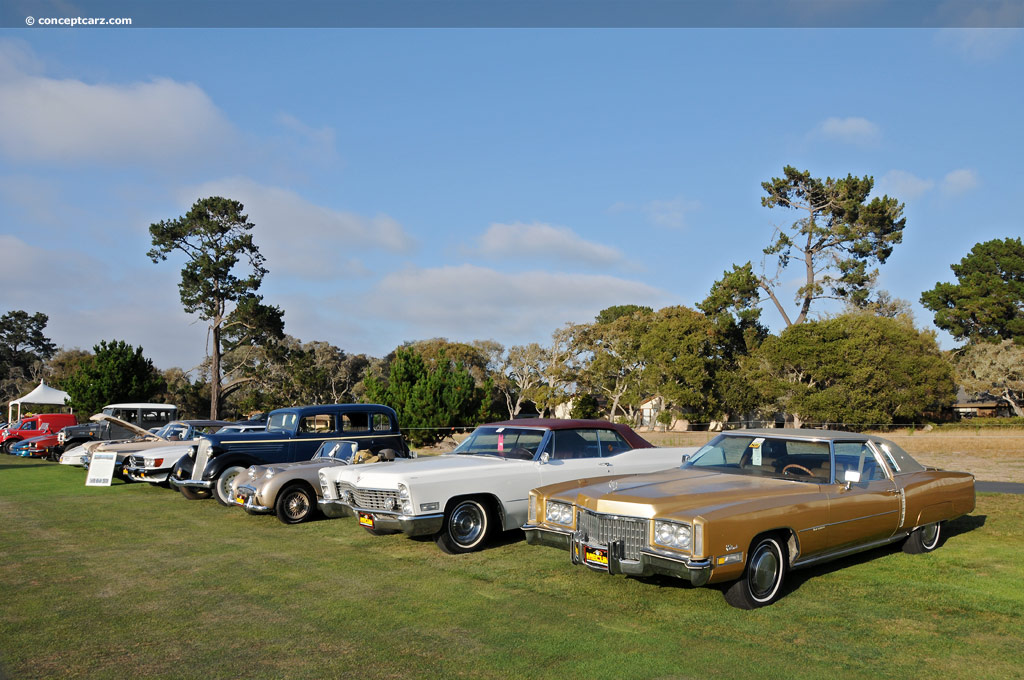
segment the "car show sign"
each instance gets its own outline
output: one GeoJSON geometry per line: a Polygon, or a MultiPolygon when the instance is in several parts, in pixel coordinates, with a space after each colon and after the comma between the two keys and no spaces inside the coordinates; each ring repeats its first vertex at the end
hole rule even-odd
{"type": "Polygon", "coordinates": [[[116,453],[112,452],[106,453],[98,452],[93,454],[89,465],[86,486],[111,486],[116,460],[116,453]]]}

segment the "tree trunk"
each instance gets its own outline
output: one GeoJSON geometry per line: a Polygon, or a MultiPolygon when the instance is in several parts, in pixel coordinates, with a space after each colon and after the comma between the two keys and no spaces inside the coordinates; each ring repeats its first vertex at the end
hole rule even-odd
{"type": "Polygon", "coordinates": [[[211,377],[210,375],[211,389],[211,401],[210,420],[220,420],[221,377],[221,369],[220,365],[221,359],[220,330],[220,325],[213,325],[212,330],[211,377]]]}

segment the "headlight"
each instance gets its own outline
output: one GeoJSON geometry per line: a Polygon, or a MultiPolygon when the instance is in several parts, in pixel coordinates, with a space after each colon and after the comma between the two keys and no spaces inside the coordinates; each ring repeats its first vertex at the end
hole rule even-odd
{"type": "Polygon", "coordinates": [[[553,501],[546,502],[546,521],[567,526],[571,526],[573,521],[573,505],[565,503],[553,501]]]}
{"type": "Polygon", "coordinates": [[[692,546],[692,533],[690,525],[674,522],[655,520],[655,542],[660,545],[681,550],[690,550],[692,546]]]}
{"type": "Polygon", "coordinates": [[[255,479],[256,475],[256,470],[255,466],[250,466],[247,470],[247,475],[250,480],[251,480],[255,479]]]}
{"type": "Polygon", "coordinates": [[[268,479],[272,478],[277,473],[276,469],[272,467],[268,467],[264,473],[264,478],[268,479]]]}
{"type": "Polygon", "coordinates": [[[399,483],[398,486],[398,493],[400,498],[405,499],[410,498],[410,494],[408,488],[405,484],[399,483]]]}

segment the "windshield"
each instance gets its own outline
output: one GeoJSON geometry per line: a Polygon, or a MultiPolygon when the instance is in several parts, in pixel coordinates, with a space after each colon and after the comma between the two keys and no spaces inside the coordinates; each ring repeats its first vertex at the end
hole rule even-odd
{"type": "Polygon", "coordinates": [[[273,413],[269,418],[266,428],[267,432],[294,432],[296,423],[298,418],[297,414],[291,412],[273,413]]]}
{"type": "Polygon", "coordinates": [[[546,433],[544,430],[508,427],[494,427],[488,426],[478,428],[454,450],[454,454],[473,455],[484,455],[515,459],[532,460],[546,433]]]}
{"type": "Polygon", "coordinates": [[[829,483],[832,478],[832,467],[830,449],[827,442],[745,435],[741,436],[720,435],[696,452],[683,467],[707,469],[723,473],[821,483],[829,483]]]}
{"type": "Polygon", "coordinates": [[[329,458],[339,460],[350,461],[357,449],[356,445],[352,442],[342,441],[327,441],[321,445],[314,456],[314,458],[329,458]]]}

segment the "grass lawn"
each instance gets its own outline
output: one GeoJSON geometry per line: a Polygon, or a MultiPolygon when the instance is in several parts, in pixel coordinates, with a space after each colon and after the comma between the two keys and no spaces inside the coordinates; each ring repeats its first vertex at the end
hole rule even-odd
{"type": "Polygon", "coordinates": [[[179,493],[139,483],[86,489],[83,470],[0,455],[0,677],[419,678],[796,678],[875,677],[1010,678],[1024,675],[1024,496],[980,494],[976,512],[947,526],[945,543],[932,554],[912,556],[890,547],[791,575],[784,598],[769,608],[748,612],[730,608],[717,588],[696,588],[668,579],[642,580],[604,575],[570,566],[566,552],[527,545],[515,534],[482,553],[447,557],[430,541],[371,536],[349,519],[285,526],[271,516],[254,517],[211,501],[187,501],[179,493]]]}

